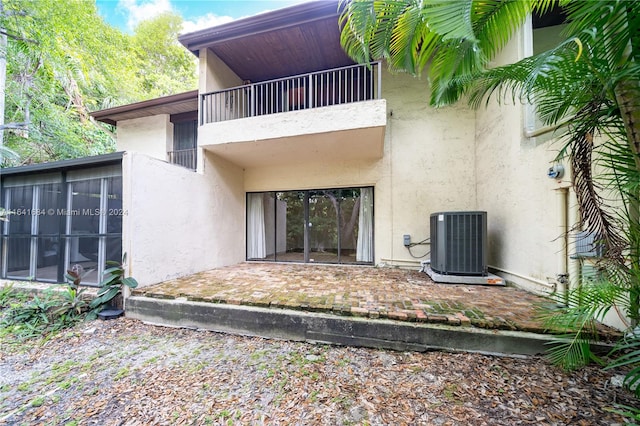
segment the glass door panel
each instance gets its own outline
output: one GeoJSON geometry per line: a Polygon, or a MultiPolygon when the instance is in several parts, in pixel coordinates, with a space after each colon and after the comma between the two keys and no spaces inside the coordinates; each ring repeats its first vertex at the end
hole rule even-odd
{"type": "Polygon", "coordinates": [[[99,246],[100,218],[102,213],[101,206],[101,179],[88,180],[73,182],[70,186],[70,224],[68,244],[68,256],[67,269],[71,269],[81,271],[82,282],[86,284],[98,284],[99,256],[99,246]]]}
{"type": "Polygon", "coordinates": [[[247,195],[247,260],[272,260],[284,262],[348,263],[371,264],[373,260],[373,187],[360,188],[328,189],[301,191],[251,193],[247,195]],[[266,245],[262,251],[255,249],[266,245]]]}
{"type": "Polygon", "coordinates": [[[62,199],[62,183],[53,183],[51,184],[44,184],[39,187],[38,222],[37,256],[36,273],[36,280],[58,282],[58,266],[61,252],[60,245],[60,203],[62,199]]]}
{"type": "Polygon", "coordinates": [[[58,264],[60,249],[60,237],[47,236],[47,237],[38,237],[37,251],[36,279],[40,281],[47,281],[58,282],[58,264]]]}
{"type": "Polygon", "coordinates": [[[30,267],[31,237],[27,236],[16,236],[7,240],[8,257],[7,264],[7,278],[27,278],[31,277],[30,267]]]}
{"type": "Polygon", "coordinates": [[[289,191],[276,193],[276,212],[277,224],[281,223],[284,227],[284,232],[280,232],[276,231],[276,246],[278,249],[276,256],[276,261],[284,261],[305,262],[305,207],[306,191],[289,191]]]}
{"type": "Polygon", "coordinates": [[[8,189],[9,193],[9,210],[13,212],[8,218],[8,230],[7,277],[24,278],[32,277],[30,265],[31,265],[32,240],[31,236],[32,232],[32,222],[34,217],[33,200],[33,194],[34,190],[33,186],[21,186],[8,189]]]}
{"type": "Polygon", "coordinates": [[[107,183],[106,210],[102,215],[101,219],[106,221],[106,233],[110,234],[105,239],[105,266],[108,261],[122,263],[122,226],[123,216],[128,213],[123,210],[122,193],[122,177],[111,177],[106,179],[107,183]]]}
{"type": "Polygon", "coordinates": [[[360,189],[345,189],[341,191],[340,204],[340,263],[355,263],[357,246],[359,217],[360,195],[360,189]]]}
{"type": "Polygon", "coordinates": [[[340,190],[320,190],[318,191],[310,191],[308,200],[309,210],[308,230],[309,234],[309,251],[308,262],[333,263],[339,263],[338,250],[339,250],[338,237],[338,215],[340,190]]]}

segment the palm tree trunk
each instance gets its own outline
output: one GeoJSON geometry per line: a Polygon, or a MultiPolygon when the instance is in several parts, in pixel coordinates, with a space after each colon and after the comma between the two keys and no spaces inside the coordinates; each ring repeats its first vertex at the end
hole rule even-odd
{"type": "MultiPolygon", "coordinates": [[[[636,169],[640,174],[640,109],[637,102],[640,94],[640,81],[633,79],[620,81],[615,90],[616,99],[623,120],[629,148],[634,158],[636,169]]],[[[629,216],[629,236],[631,265],[630,310],[630,316],[634,326],[640,322],[640,283],[636,281],[640,274],[640,192],[637,188],[628,194],[629,216]]]]}

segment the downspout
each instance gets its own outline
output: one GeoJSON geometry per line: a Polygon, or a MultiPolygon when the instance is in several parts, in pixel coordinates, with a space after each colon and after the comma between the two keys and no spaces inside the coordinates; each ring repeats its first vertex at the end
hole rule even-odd
{"type": "Polygon", "coordinates": [[[559,238],[561,246],[558,252],[558,269],[557,280],[560,288],[556,289],[563,294],[566,304],[566,299],[569,289],[569,235],[569,187],[563,187],[558,189],[557,190],[559,206],[558,211],[560,222],[560,229],[561,235],[559,238]]]}
{"type": "MultiPolygon", "coordinates": [[[[581,261],[576,257],[571,255],[571,250],[567,247],[568,278],[567,289],[569,291],[573,288],[577,288],[581,283],[581,261]]],[[[568,233],[572,231],[580,229],[580,214],[577,201],[575,195],[569,192],[567,193],[568,219],[568,233]]]]}

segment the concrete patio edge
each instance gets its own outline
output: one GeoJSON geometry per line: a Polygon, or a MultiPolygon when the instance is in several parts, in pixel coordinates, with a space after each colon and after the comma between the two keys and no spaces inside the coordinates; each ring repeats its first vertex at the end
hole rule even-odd
{"type": "Polygon", "coordinates": [[[341,316],[312,312],[190,301],[185,298],[171,299],[160,299],[141,296],[130,296],[126,302],[126,316],[153,324],[206,330],[270,338],[407,351],[425,351],[436,350],[474,352],[507,355],[534,355],[544,353],[552,336],[526,332],[482,329],[471,327],[441,325],[341,316]]]}

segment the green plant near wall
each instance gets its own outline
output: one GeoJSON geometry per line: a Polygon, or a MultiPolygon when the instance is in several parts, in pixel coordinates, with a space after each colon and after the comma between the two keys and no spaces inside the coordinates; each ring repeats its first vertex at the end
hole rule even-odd
{"type": "Polygon", "coordinates": [[[96,298],[90,302],[89,306],[92,310],[91,315],[96,315],[108,306],[118,294],[120,294],[125,286],[132,289],[138,287],[138,282],[132,277],[125,277],[124,265],[126,262],[126,254],[124,254],[121,263],[110,261],[107,262],[108,269],[104,270],[104,277],[100,285],[96,298]]]}
{"type": "Polygon", "coordinates": [[[84,319],[85,314],[89,308],[89,303],[84,293],[86,289],[79,289],[80,277],[73,271],[68,271],[65,276],[68,282],[64,290],[56,295],[57,305],[52,310],[52,315],[62,327],[71,326],[84,319]]]}
{"type": "Polygon", "coordinates": [[[44,335],[52,331],[57,331],[68,326],[71,318],[59,319],[54,312],[60,305],[59,295],[49,292],[40,296],[36,295],[28,301],[18,300],[10,305],[4,314],[0,323],[0,335],[10,334],[20,339],[27,339],[44,335]]]}

